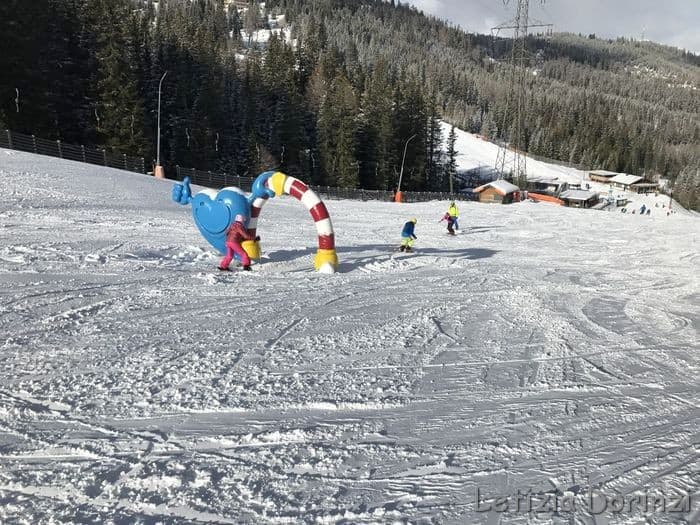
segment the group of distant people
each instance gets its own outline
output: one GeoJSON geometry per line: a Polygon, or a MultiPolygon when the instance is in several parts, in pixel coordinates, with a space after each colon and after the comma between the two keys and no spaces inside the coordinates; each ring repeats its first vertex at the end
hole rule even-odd
{"type": "MultiPolygon", "coordinates": [[[[405,223],[401,232],[401,243],[399,249],[402,252],[411,252],[414,242],[418,238],[415,234],[415,227],[417,223],[417,218],[411,218],[405,223]]],[[[455,202],[454,201],[449,204],[448,209],[443,216],[438,222],[447,222],[447,232],[451,235],[455,235],[455,230],[459,230],[458,216],[459,218],[459,212],[455,202]]]]}
{"type": "MultiPolygon", "coordinates": [[[[639,215],[650,215],[651,213],[651,208],[649,207],[647,208],[643,203],[639,210],[639,215]]],[[[628,211],[627,207],[623,207],[621,210],[621,213],[627,213],[628,211]]],[[[632,209],[630,214],[636,214],[636,209],[632,209]]]]}
{"type": "MultiPolygon", "coordinates": [[[[647,216],[651,215],[651,206],[647,206],[643,203],[639,210],[639,215],[647,215],[647,216]]],[[[660,206],[658,202],[656,202],[655,205],[656,208],[662,207],[660,208],[666,209],[666,206],[663,202],[660,206]]],[[[666,215],[669,216],[676,211],[672,211],[670,205],[667,210],[666,215]]],[[[623,213],[628,213],[630,210],[626,207],[624,207],[619,210],[623,213]]],[[[636,214],[637,209],[631,209],[631,214],[636,214]]]]}

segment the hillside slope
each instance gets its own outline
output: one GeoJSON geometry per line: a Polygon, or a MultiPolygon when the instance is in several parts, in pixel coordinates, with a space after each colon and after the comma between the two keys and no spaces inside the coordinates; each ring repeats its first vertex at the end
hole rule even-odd
{"type": "Polygon", "coordinates": [[[520,141],[516,141],[511,95],[512,71],[509,66],[512,40],[468,33],[407,6],[384,2],[359,2],[352,0],[277,0],[271,3],[288,13],[295,33],[305,42],[323,41],[340,52],[351,80],[358,70],[369,70],[354,81],[360,86],[388,64],[393,75],[399,78],[419,78],[426,99],[437,105],[442,118],[462,129],[494,139],[518,143],[531,154],[579,165],[584,169],[606,169],[619,172],[681,180],[675,193],[687,208],[700,206],[700,96],[700,57],[684,51],[648,42],[637,42],[626,39],[604,40],[563,33],[550,37],[532,36],[527,39],[528,58],[523,83],[525,103],[520,141]]]}

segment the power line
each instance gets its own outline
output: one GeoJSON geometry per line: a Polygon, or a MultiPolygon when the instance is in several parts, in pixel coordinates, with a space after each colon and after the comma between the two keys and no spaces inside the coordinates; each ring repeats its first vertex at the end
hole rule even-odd
{"type": "MultiPolygon", "coordinates": [[[[529,57],[526,47],[526,40],[529,29],[536,27],[545,27],[545,34],[551,34],[553,25],[529,20],[529,0],[517,0],[516,17],[491,29],[494,39],[501,30],[513,29],[512,48],[509,64],[510,79],[500,132],[501,138],[495,166],[499,178],[511,178],[517,182],[524,182],[527,176],[524,129],[524,121],[526,113],[526,79],[529,57]]],[[[511,0],[504,0],[504,4],[508,4],[511,0]]],[[[544,0],[539,1],[544,4],[544,0]]]]}

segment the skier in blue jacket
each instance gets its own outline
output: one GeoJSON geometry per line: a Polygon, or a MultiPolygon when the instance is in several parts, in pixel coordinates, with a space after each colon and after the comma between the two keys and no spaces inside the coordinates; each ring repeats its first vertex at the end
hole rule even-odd
{"type": "Polygon", "coordinates": [[[411,252],[414,241],[417,237],[414,233],[415,225],[417,222],[417,218],[413,218],[404,224],[401,234],[402,240],[399,250],[402,252],[411,252]]]}

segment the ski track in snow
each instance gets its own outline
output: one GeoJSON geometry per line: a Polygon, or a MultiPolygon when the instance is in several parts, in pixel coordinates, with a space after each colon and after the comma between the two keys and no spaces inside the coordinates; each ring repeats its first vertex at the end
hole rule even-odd
{"type": "Polygon", "coordinates": [[[642,515],[593,516],[581,505],[574,514],[478,513],[474,490],[496,497],[520,492],[573,494],[580,504],[590,487],[609,493],[695,493],[694,510],[689,514],[653,513],[650,523],[697,522],[700,496],[700,404],[698,219],[691,214],[643,217],[524,203],[506,207],[461,202],[460,235],[448,238],[438,220],[447,203],[402,204],[327,200],[337,237],[341,271],[333,277],[312,272],[315,232],[306,212],[292,199],[273,199],[259,222],[265,256],[252,274],[216,274],[217,257],[197,232],[188,209],[170,202],[171,181],[0,149],[0,172],[6,191],[0,206],[0,483],[0,523],[392,523],[641,523],[642,515]],[[416,253],[394,253],[402,223],[418,216],[416,253]]]}

